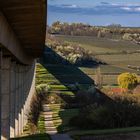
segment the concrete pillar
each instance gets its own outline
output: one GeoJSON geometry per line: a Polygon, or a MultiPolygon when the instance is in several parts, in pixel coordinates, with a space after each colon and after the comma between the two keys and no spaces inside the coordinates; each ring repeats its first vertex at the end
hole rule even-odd
{"type": "Polygon", "coordinates": [[[27,122],[27,118],[26,107],[26,81],[27,83],[26,78],[26,66],[24,66],[23,69],[23,126],[25,126],[27,122]]]}
{"type": "Polygon", "coordinates": [[[10,105],[11,103],[10,108],[10,115],[11,113],[10,122],[10,138],[16,137],[15,136],[15,100],[16,96],[15,98],[16,94],[16,76],[15,72],[16,74],[15,70],[15,66],[16,66],[15,62],[12,62],[11,67],[11,80],[9,81],[11,81],[10,85],[11,85],[10,89],[11,87],[10,94],[10,105]]]}
{"type": "Polygon", "coordinates": [[[26,87],[25,85],[26,81],[26,79],[25,81],[26,77],[26,66],[24,66],[23,77],[23,103],[24,101],[23,110],[23,126],[27,125],[25,123],[25,114],[26,116],[25,103],[26,103],[25,101],[26,97],[25,99],[26,87]]]}
{"type": "Polygon", "coordinates": [[[23,100],[21,100],[22,96],[21,98],[22,94],[22,87],[21,89],[22,85],[22,81],[21,70],[21,65],[19,65],[19,93],[17,94],[19,94],[18,98],[19,106],[18,111],[19,109],[18,114],[18,120],[19,118],[18,125],[18,131],[19,135],[21,135],[22,127],[22,123],[21,125],[22,120],[21,111],[22,105],[21,101],[23,100]]]}
{"type": "Polygon", "coordinates": [[[21,110],[21,133],[23,133],[23,129],[24,125],[23,122],[24,124],[24,67],[22,64],[21,69],[21,105],[22,103],[21,110]]]}
{"type": "Polygon", "coordinates": [[[29,69],[31,67],[27,66],[26,65],[26,70],[25,79],[26,83],[25,84],[25,116],[24,120],[25,120],[24,124],[28,123],[27,122],[28,116],[27,116],[29,113],[30,107],[28,101],[29,103],[29,94],[30,88],[29,87],[30,83],[29,76],[30,76],[29,69]]]}
{"type": "MultiPolygon", "coordinates": [[[[0,106],[1,104],[1,100],[2,86],[2,49],[0,47],[0,106]]],[[[0,137],[1,135],[1,106],[0,108],[0,137]]],[[[1,136],[0,138],[1,140],[1,136]]]]}
{"type": "Polygon", "coordinates": [[[29,101],[30,93],[29,95],[30,91],[30,86],[29,88],[30,82],[30,66],[28,66],[27,69],[27,85],[26,98],[26,109],[27,113],[28,113],[30,109],[29,101]]]}
{"type": "Polygon", "coordinates": [[[11,61],[9,57],[4,57],[2,60],[2,68],[1,83],[2,84],[1,91],[1,140],[8,140],[10,137],[10,65],[11,61]]]}
{"type": "Polygon", "coordinates": [[[26,125],[27,121],[27,114],[28,116],[27,111],[27,106],[26,102],[27,96],[27,69],[28,71],[27,66],[25,66],[24,69],[24,127],[26,125]]]}
{"type": "Polygon", "coordinates": [[[18,132],[19,129],[19,125],[18,127],[19,123],[18,124],[19,120],[18,116],[19,108],[19,101],[18,100],[19,96],[18,98],[19,94],[19,67],[17,63],[15,67],[16,71],[16,90],[15,95],[16,93],[15,98],[15,136],[18,136],[19,134],[19,130],[18,132]]]}

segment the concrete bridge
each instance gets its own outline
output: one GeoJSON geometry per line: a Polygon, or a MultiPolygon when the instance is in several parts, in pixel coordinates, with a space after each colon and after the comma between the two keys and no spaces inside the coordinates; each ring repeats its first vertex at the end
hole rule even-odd
{"type": "Polygon", "coordinates": [[[30,109],[30,103],[32,96],[35,92],[35,83],[34,79],[35,63],[35,59],[42,55],[45,42],[46,24],[46,0],[0,0],[0,126],[1,140],[7,140],[11,137],[13,137],[21,135],[23,131],[23,128],[27,122],[27,115],[30,109]]]}

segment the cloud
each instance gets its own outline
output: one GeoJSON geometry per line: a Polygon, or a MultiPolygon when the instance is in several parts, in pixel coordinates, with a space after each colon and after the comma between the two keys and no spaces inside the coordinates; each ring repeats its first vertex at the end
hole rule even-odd
{"type": "Polygon", "coordinates": [[[122,7],[121,9],[128,11],[140,13],[140,7],[122,7]]]}
{"type": "Polygon", "coordinates": [[[70,8],[78,8],[78,6],[74,4],[72,5],[61,5],[61,7],[70,8]]]}
{"type": "Polygon", "coordinates": [[[53,12],[62,13],[75,13],[87,15],[104,15],[108,14],[107,15],[126,14],[140,14],[140,5],[135,6],[135,5],[128,6],[128,4],[119,4],[113,3],[101,2],[100,4],[95,6],[96,5],[89,7],[72,4],[73,5],[49,5],[49,10],[53,12]]]}
{"type": "Polygon", "coordinates": [[[133,10],[140,12],[140,7],[138,7],[133,10]]]}
{"type": "Polygon", "coordinates": [[[121,7],[122,10],[131,11],[133,11],[133,9],[129,7],[121,7]]]}

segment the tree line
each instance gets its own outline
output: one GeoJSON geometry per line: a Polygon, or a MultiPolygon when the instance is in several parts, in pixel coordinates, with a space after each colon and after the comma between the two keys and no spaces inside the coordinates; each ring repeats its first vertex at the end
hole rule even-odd
{"type": "MultiPolygon", "coordinates": [[[[72,24],[66,23],[67,22],[62,23],[58,21],[56,21],[50,26],[48,26],[48,33],[53,34],[65,35],[80,36],[92,36],[99,37],[116,38],[124,38],[124,40],[127,33],[127,37],[129,33],[132,37],[133,33],[136,39],[136,36],[138,41],[138,34],[140,34],[140,28],[123,27],[121,25],[117,24],[112,24],[108,26],[92,26],[88,24],[78,23],[70,23],[72,24]]],[[[128,36],[127,39],[129,38],[128,36]]]]}

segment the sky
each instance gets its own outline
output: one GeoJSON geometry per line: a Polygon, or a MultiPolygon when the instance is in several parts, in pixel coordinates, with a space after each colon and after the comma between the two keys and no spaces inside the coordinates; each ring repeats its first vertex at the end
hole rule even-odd
{"type": "Polygon", "coordinates": [[[74,22],[81,22],[86,24],[95,25],[100,25],[104,26],[112,24],[120,24],[123,26],[140,27],[140,0],[48,0],[48,23],[50,26],[53,22],[58,21],[71,23],[74,22]]]}

